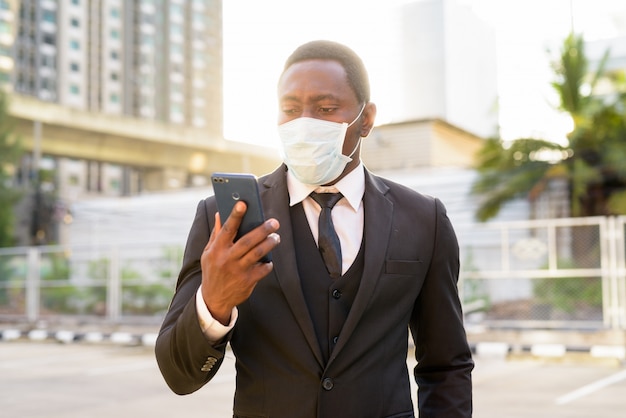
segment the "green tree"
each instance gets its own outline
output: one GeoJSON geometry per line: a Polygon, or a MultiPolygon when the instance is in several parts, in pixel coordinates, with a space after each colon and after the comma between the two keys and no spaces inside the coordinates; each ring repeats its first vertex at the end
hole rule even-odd
{"type": "Polygon", "coordinates": [[[472,188],[472,192],[481,198],[476,216],[480,220],[485,221],[497,215],[504,204],[516,198],[537,196],[553,179],[564,179],[568,185],[572,215],[578,216],[626,214],[626,104],[623,75],[613,74],[611,78],[605,74],[605,64],[608,58],[607,50],[594,73],[589,71],[589,62],[585,54],[583,37],[572,33],[564,41],[559,60],[554,63],[555,80],[552,84],[560,99],[559,109],[569,114],[574,122],[574,129],[568,136],[569,144],[564,146],[540,139],[524,138],[506,144],[498,138],[489,138],[479,152],[477,168],[479,175],[472,188]],[[596,88],[601,81],[611,81],[614,93],[603,96],[596,94],[596,88]]]}
{"type": "Polygon", "coordinates": [[[14,207],[22,195],[17,189],[13,187],[13,177],[20,158],[23,152],[20,141],[13,133],[13,123],[12,119],[8,113],[8,98],[5,92],[0,89],[0,247],[8,247],[15,244],[14,231],[15,220],[14,207]]]}

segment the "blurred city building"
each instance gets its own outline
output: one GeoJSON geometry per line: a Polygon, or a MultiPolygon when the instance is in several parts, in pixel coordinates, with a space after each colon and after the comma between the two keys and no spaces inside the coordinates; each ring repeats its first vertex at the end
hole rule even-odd
{"type": "Polygon", "coordinates": [[[362,159],[369,169],[376,171],[385,170],[405,170],[435,167],[453,167],[471,169],[474,165],[474,156],[482,145],[482,138],[440,119],[422,119],[381,125],[374,128],[371,134],[363,141],[362,152],[362,159]]]}
{"type": "Polygon", "coordinates": [[[203,128],[209,137],[220,137],[222,124],[222,41],[221,1],[207,0],[143,0],[133,1],[111,0],[23,0],[16,3],[19,7],[13,19],[16,25],[13,49],[14,71],[4,81],[10,83],[16,93],[35,97],[40,100],[79,109],[203,128]]]}
{"type": "MultiPolygon", "coordinates": [[[[183,154],[189,147],[207,152],[228,149],[222,138],[222,40],[221,0],[144,0],[132,1],[110,0],[24,0],[0,2],[0,82],[11,95],[11,112],[18,120],[18,134],[23,137],[25,148],[33,153],[23,161],[22,172],[38,171],[41,158],[48,159],[47,166],[59,171],[79,171],[86,180],[83,193],[130,195],[146,190],[166,189],[176,185],[183,187],[203,180],[192,170],[182,170],[174,152],[171,161],[150,164],[130,158],[133,149],[141,148],[145,156],[155,152],[150,141],[137,141],[137,131],[151,132],[167,130],[172,144],[180,144],[183,154]],[[85,144],[99,139],[102,153],[87,152],[85,144]],[[103,135],[109,140],[117,135],[118,147],[111,149],[112,141],[102,142],[103,135]],[[94,118],[104,118],[105,125],[97,123],[91,128],[94,118]],[[82,137],[83,143],[68,138],[82,137]]],[[[64,179],[59,178],[59,192],[63,194],[64,179]]]]}
{"type": "Polygon", "coordinates": [[[403,88],[400,94],[403,112],[394,116],[394,121],[403,121],[438,118],[481,137],[496,136],[498,127],[496,42],[494,29],[474,14],[467,4],[461,4],[455,0],[420,0],[406,3],[396,11],[401,15],[397,20],[402,22],[399,35],[398,68],[403,88]]]}
{"type": "Polygon", "coordinates": [[[70,208],[75,201],[89,196],[118,197],[206,184],[212,171],[249,171],[261,174],[274,167],[278,160],[277,154],[262,148],[225,141],[222,134],[222,0],[144,0],[132,1],[110,0],[1,0],[0,5],[0,85],[10,96],[10,112],[15,120],[15,133],[20,137],[27,152],[16,172],[16,186],[24,188],[27,196],[18,209],[20,243],[60,242],[57,223],[71,219],[70,208]]]}

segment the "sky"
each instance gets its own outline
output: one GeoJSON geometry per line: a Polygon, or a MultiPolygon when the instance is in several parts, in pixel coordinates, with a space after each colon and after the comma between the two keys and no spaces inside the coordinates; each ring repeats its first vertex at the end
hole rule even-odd
{"type": "MultiPolygon", "coordinates": [[[[267,146],[277,146],[276,123],[277,111],[276,84],[286,57],[298,46],[313,39],[328,39],[347,44],[362,57],[370,76],[372,99],[378,106],[377,124],[393,122],[397,104],[393,96],[394,86],[394,60],[389,58],[398,44],[393,32],[399,23],[393,12],[396,7],[411,0],[318,0],[314,2],[300,2],[292,0],[223,0],[224,71],[224,133],[226,139],[267,146]]],[[[504,140],[532,136],[562,142],[571,126],[570,119],[554,109],[558,101],[550,85],[552,74],[548,49],[557,50],[572,28],[589,40],[626,36],[626,0],[455,0],[472,8],[473,12],[493,28],[496,35],[500,133],[504,140]]]]}

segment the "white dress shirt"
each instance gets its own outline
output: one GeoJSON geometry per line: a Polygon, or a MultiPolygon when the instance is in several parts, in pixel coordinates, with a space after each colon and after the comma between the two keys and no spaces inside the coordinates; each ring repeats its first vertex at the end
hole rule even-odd
{"type": "MultiPolygon", "coordinates": [[[[364,213],[362,201],[365,187],[365,177],[363,164],[361,163],[337,183],[328,187],[303,184],[287,170],[287,185],[290,198],[290,207],[301,202],[311,231],[316,243],[318,239],[318,219],[322,208],[309,196],[311,192],[324,193],[342,193],[343,197],[334,207],[331,213],[334,226],[340,241],[342,253],[342,275],[348,270],[358,255],[363,237],[364,213]]],[[[215,343],[225,336],[235,324],[238,313],[236,306],[231,315],[231,320],[228,326],[224,326],[212,317],[202,297],[200,287],[196,294],[196,308],[201,327],[210,342],[215,343]]]]}

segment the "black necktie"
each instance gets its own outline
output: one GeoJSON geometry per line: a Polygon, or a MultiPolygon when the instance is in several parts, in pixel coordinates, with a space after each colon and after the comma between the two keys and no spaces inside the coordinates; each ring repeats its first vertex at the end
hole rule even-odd
{"type": "Polygon", "coordinates": [[[319,193],[312,192],[311,196],[321,207],[321,211],[318,226],[319,230],[318,239],[318,247],[331,278],[335,279],[341,277],[342,267],[342,260],[340,242],[333,225],[331,211],[335,204],[343,197],[341,193],[319,193]]]}

